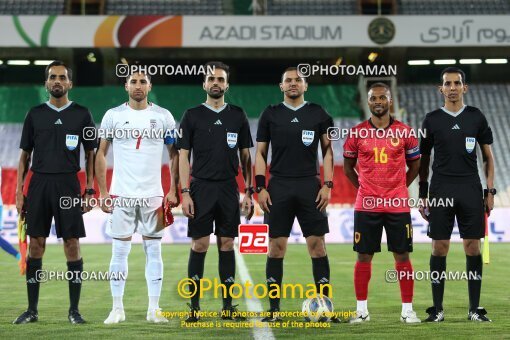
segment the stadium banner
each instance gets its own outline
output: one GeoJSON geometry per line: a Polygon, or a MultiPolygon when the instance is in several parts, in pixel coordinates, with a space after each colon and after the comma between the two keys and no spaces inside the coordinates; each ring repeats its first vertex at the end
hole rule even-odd
{"type": "Polygon", "coordinates": [[[230,17],[226,20],[220,20],[216,17],[187,17],[183,20],[183,46],[204,47],[358,47],[386,46],[390,47],[431,46],[510,46],[510,16],[391,16],[385,17],[363,16],[284,16],[230,17]]]}
{"type": "MultiPolygon", "coordinates": [[[[354,217],[352,208],[328,208],[328,213],[330,233],[326,235],[326,243],[352,243],[353,237],[353,227],[354,217]]],[[[111,243],[111,238],[105,234],[107,218],[107,214],[97,208],[88,213],[84,214],[84,219],[87,237],[80,240],[81,243],[97,244],[106,243],[111,243]]],[[[489,220],[490,227],[489,232],[491,242],[510,242],[510,224],[507,219],[510,214],[510,208],[495,208],[491,213],[489,220]]],[[[166,228],[163,238],[163,243],[182,243],[189,244],[191,240],[187,236],[187,218],[182,215],[176,215],[174,224],[170,228],[166,228]]],[[[18,242],[16,225],[17,219],[17,212],[14,205],[4,206],[3,216],[4,227],[0,234],[10,242],[14,244],[18,242]]],[[[417,209],[412,209],[413,239],[415,243],[430,243],[431,241],[427,236],[428,223],[423,219],[417,209]]],[[[288,242],[302,244],[306,243],[296,219],[288,242]]],[[[53,223],[47,243],[52,244],[64,242],[56,238],[55,228],[53,223]]],[[[451,241],[456,242],[461,242],[457,228],[455,226],[451,241]]],[[[263,216],[254,216],[250,223],[263,223],[263,216]]],[[[132,242],[141,243],[142,239],[139,234],[135,234],[132,242]]],[[[383,242],[386,243],[386,236],[383,232],[383,242]]],[[[215,243],[215,238],[211,237],[211,242],[215,243]]]]}
{"type": "Polygon", "coordinates": [[[150,48],[167,47],[368,47],[386,46],[390,47],[491,46],[510,46],[510,15],[452,16],[447,15],[431,16],[311,16],[72,16],[63,15],[59,16],[0,16],[0,25],[2,32],[0,39],[0,47],[146,47],[150,48]]]}

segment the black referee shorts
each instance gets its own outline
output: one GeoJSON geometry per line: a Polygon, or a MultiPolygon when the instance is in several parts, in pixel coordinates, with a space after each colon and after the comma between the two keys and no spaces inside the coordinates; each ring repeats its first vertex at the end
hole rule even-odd
{"type": "MultiPolygon", "coordinates": [[[[80,184],[76,173],[62,174],[46,174],[34,172],[31,178],[27,195],[27,214],[26,218],[27,226],[27,235],[34,237],[49,237],[53,217],[55,220],[56,234],[58,238],[62,238],[65,240],[72,238],[81,238],[86,236],[81,207],[79,204],[68,209],[61,208],[61,198],[81,198],[80,184]]],[[[63,204],[63,208],[70,205],[63,204]]]]}
{"type": "Polygon", "coordinates": [[[381,251],[381,241],[383,226],[386,232],[388,251],[394,252],[399,254],[413,251],[413,246],[411,217],[410,213],[383,213],[359,211],[354,211],[354,229],[353,250],[359,253],[370,254],[381,251]]]}
{"type": "Polygon", "coordinates": [[[194,239],[203,237],[212,234],[214,229],[214,234],[221,237],[228,237],[235,238],[238,234],[238,227],[240,223],[240,197],[237,183],[235,178],[222,181],[214,181],[192,178],[190,186],[190,194],[194,204],[194,212],[196,217],[188,219],[188,236],[194,239]]]}
{"type": "Polygon", "coordinates": [[[485,231],[484,205],[482,184],[478,181],[467,183],[454,183],[442,180],[440,181],[432,179],[429,191],[429,199],[433,200],[435,198],[437,203],[440,198],[444,204],[446,199],[453,199],[453,207],[449,206],[441,206],[435,205],[430,207],[428,235],[432,240],[450,240],[453,229],[456,216],[461,239],[479,239],[484,237],[485,231]]]}
{"type": "Polygon", "coordinates": [[[321,212],[317,207],[316,197],[321,187],[321,183],[318,177],[285,178],[272,176],[269,181],[268,188],[272,204],[269,208],[271,213],[264,213],[264,223],[269,224],[269,234],[270,238],[285,237],[289,237],[293,226],[294,220],[297,217],[299,223],[304,237],[313,236],[322,236],[329,232],[329,226],[326,212],[321,212]]]}

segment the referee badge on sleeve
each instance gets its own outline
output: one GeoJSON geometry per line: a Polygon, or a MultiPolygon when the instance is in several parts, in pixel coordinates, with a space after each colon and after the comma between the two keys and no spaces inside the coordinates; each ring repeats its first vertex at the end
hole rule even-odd
{"type": "Polygon", "coordinates": [[[230,148],[235,148],[237,144],[238,135],[237,133],[233,133],[227,132],[227,143],[230,148]]]}
{"type": "Polygon", "coordinates": [[[472,137],[466,137],[466,142],[465,144],[467,152],[470,153],[474,150],[476,142],[476,139],[472,137]]]}
{"type": "Polygon", "coordinates": [[[312,144],[314,140],[314,137],[315,131],[306,130],[302,130],[302,141],[305,146],[308,146],[312,144]]]}
{"type": "Polygon", "coordinates": [[[79,137],[78,135],[74,135],[66,134],[66,147],[71,151],[75,149],[78,145],[79,137]]]}

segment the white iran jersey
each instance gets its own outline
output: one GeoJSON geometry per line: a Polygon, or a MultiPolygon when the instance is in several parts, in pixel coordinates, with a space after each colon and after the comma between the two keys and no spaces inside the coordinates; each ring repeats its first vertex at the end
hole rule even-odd
{"type": "Polygon", "coordinates": [[[107,111],[101,123],[101,128],[107,139],[111,141],[113,145],[114,163],[112,181],[109,194],[129,198],[143,198],[163,196],[161,177],[162,157],[165,144],[163,137],[167,137],[167,145],[172,143],[170,136],[174,137],[175,120],[169,111],[151,102],[145,110],[135,110],[125,103],[107,111]],[[146,133],[142,136],[135,139],[138,135],[132,131],[146,133]]]}

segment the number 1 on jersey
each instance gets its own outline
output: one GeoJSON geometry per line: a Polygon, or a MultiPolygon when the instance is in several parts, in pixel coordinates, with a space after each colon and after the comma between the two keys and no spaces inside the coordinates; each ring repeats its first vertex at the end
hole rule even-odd
{"type": "Polygon", "coordinates": [[[379,150],[376,146],[372,149],[374,150],[375,158],[375,163],[380,163],[384,164],[387,163],[388,159],[387,154],[383,151],[385,151],[385,147],[381,148],[380,152],[379,150]]]}
{"type": "Polygon", "coordinates": [[[137,139],[136,148],[137,149],[139,149],[141,141],[141,137],[140,135],[137,139]]]}

